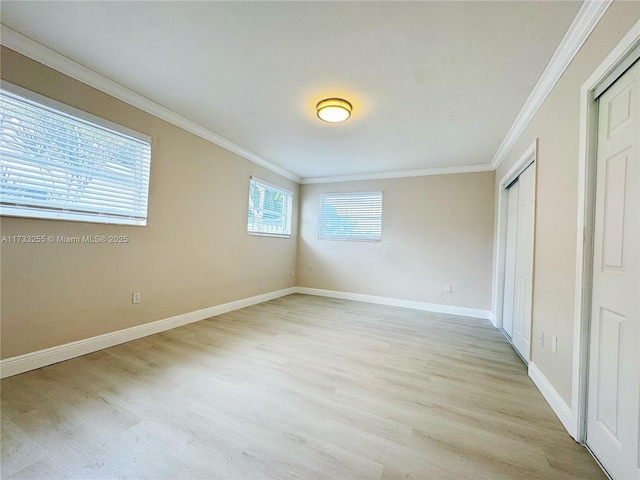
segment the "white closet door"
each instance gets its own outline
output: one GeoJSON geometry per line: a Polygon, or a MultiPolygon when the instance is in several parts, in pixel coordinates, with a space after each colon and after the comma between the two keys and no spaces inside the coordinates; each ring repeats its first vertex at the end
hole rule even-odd
{"type": "Polygon", "coordinates": [[[519,184],[517,181],[508,188],[507,221],[506,248],[505,269],[504,295],[503,300],[503,322],[502,327],[507,335],[512,339],[513,331],[514,297],[515,285],[516,254],[518,215],[518,202],[519,184]]]}
{"type": "Polygon", "coordinates": [[[531,325],[533,258],[534,209],[535,203],[535,170],[533,164],[525,169],[508,189],[506,249],[502,328],[511,340],[514,347],[526,362],[529,362],[531,325]]]}
{"type": "Polygon", "coordinates": [[[640,193],[640,101],[639,97],[640,63],[636,63],[599,98],[599,112],[592,296],[587,426],[587,443],[614,480],[639,479],[640,475],[639,437],[640,385],[640,193]]]}
{"type": "Polygon", "coordinates": [[[533,166],[529,166],[518,178],[519,187],[518,200],[517,244],[516,249],[513,330],[512,340],[513,344],[525,361],[529,362],[530,346],[532,303],[533,251],[535,187],[534,170],[533,166]]]}

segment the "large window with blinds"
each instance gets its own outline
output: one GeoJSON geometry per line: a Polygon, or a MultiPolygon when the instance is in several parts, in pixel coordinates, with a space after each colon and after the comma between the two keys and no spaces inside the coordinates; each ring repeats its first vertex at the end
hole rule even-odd
{"type": "Polygon", "coordinates": [[[248,225],[247,230],[250,235],[261,235],[283,237],[291,237],[293,193],[252,177],[250,181],[248,215],[248,225]]]}
{"type": "Polygon", "coordinates": [[[382,226],[382,192],[360,192],[356,193],[322,194],[320,198],[318,238],[322,240],[380,241],[382,226]]]}
{"type": "Polygon", "coordinates": [[[3,82],[0,91],[0,215],[132,225],[146,225],[151,148],[151,140],[147,136],[7,83],[3,82]]]}

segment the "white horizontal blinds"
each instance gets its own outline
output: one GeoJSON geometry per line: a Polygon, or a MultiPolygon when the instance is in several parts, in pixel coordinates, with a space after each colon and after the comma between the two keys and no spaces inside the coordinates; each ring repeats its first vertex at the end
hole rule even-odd
{"type": "Polygon", "coordinates": [[[250,186],[248,216],[248,233],[255,234],[281,236],[290,236],[291,232],[292,216],[292,203],[293,197],[292,193],[251,177],[250,186]]]}
{"type": "Polygon", "coordinates": [[[382,199],[382,192],[364,192],[362,193],[330,194],[322,194],[320,200],[319,227],[318,239],[355,240],[379,241],[381,237],[382,199]]]}
{"type": "Polygon", "coordinates": [[[138,225],[146,225],[151,147],[150,143],[31,100],[2,89],[0,93],[0,213],[4,215],[138,225]]]}

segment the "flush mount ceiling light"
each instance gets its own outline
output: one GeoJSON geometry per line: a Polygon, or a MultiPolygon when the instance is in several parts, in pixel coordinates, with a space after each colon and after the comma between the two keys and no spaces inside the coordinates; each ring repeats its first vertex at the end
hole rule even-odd
{"type": "Polygon", "coordinates": [[[325,122],[334,123],[345,121],[351,116],[352,106],[348,101],[338,98],[329,98],[319,102],[316,107],[318,117],[325,122]]]}

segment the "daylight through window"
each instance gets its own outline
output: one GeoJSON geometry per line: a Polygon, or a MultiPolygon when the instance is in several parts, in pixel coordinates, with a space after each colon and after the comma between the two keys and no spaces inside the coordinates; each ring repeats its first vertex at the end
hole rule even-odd
{"type": "Polygon", "coordinates": [[[364,192],[357,193],[323,194],[320,198],[318,238],[326,240],[350,240],[381,241],[382,192],[364,192]]]}
{"type": "Polygon", "coordinates": [[[248,215],[248,234],[289,237],[291,234],[293,193],[279,188],[251,177],[250,184],[248,215]]]}
{"type": "Polygon", "coordinates": [[[12,85],[3,82],[0,92],[0,215],[134,225],[146,225],[151,148],[149,137],[143,135],[12,85]]]}

